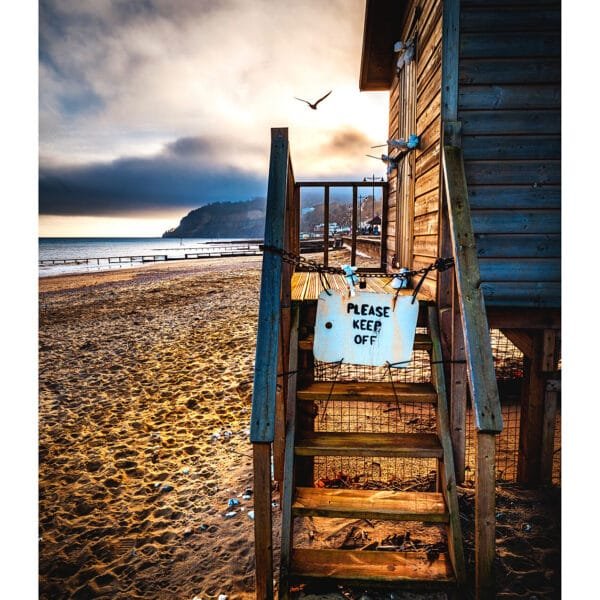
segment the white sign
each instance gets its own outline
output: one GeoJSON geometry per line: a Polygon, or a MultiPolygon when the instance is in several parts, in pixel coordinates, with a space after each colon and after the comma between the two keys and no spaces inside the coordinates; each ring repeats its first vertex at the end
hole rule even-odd
{"type": "Polygon", "coordinates": [[[336,362],[341,360],[345,363],[374,366],[384,366],[388,363],[405,363],[394,366],[406,367],[411,358],[419,307],[418,301],[412,303],[412,295],[397,295],[393,294],[357,291],[355,296],[342,295],[338,292],[330,291],[330,295],[324,291],[319,295],[315,328],[314,349],[314,359],[327,362],[336,362]]]}

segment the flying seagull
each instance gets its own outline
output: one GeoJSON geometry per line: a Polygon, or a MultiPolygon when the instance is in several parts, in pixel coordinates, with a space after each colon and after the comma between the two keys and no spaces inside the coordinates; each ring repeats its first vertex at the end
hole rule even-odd
{"type": "Polygon", "coordinates": [[[329,96],[332,92],[332,90],[331,90],[315,102],[313,103],[303,99],[295,97],[294,98],[298,100],[306,103],[311,109],[316,110],[319,103],[329,96]]]}

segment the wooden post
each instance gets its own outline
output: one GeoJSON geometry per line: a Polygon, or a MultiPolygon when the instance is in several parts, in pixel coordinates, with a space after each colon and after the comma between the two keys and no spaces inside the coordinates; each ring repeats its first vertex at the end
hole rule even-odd
{"type": "MultiPolygon", "coordinates": [[[[280,483],[283,479],[285,441],[285,418],[286,410],[288,379],[283,373],[287,370],[289,359],[289,349],[291,298],[291,280],[294,266],[287,262],[283,262],[282,267],[280,310],[280,326],[278,360],[278,367],[277,372],[282,374],[277,379],[277,385],[275,415],[275,434],[273,442],[273,452],[274,478],[280,483]]],[[[288,187],[285,208],[284,239],[283,247],[287,251],[292,251],[293,245],[293,222],[295,211],[293,204],[294,192],[293,176],[289,166],[288,171],[288,187]]]]}
{"type": "Polygon", "coordinates": [[[478,432],[476,436],[476,467],[475,528],[476,576],[476,596],[478,600],[487,600],[495,597],[494,559],[495,555],[495,443],[496,439],[494,434],[478,432]]]}
{"type": "Polygon", "coordinates": [[[352,266],[356,266],[356,248],[357,226],[357,212],[358,214],[357,199],[358,201],[357,194],[358,190],[356,185],[352,185],[352,219],[351,242],[351,260],[350,262],[352,266]]]}
{"type": "Polygon", "coordinates": [[[325,184],[324,191],[324,230],[323,235],[324,245],[323,262],[325,266],[328,266],[329,242],[329,186],[325,184]]]}
{"type": "Polygon", "coordinates": [[[254,510],[255,514],[254,523],[256,570],[256,600],[271,600],[273,596],[273,567],[272,544],[272,526],[271,462],[271,445],[267,443],[253,443],[254,491],[254,510]]]}
{"type": "Polygon", "coordinates": [[[387,237],[388,215],[388,185],[387,182],[382,188],[382,207],[380,243],[380,267],[383,272],[388,272],[387,251],[387,237]]]}
{"type": "Polygon", "coordinates": [[[529,485],[537,485],[540,481],[540,475],[543,419],[544,415],[545,378],[542,371],[543,359],[543,335],[539,332],[535,332],[532,336],[532,358],[524,357],[524,375],[522,389],[520,421],[518,466],[517,477],[518,482],[529,485]]]}
{"type": "Polygon", "coordinates": [[[542,437],[541,460],[541,483],[552,485],[552,479],[554,448],[554,440],[558,399],[558,395],[560,391],[560,380],[548,380],[546,385],[545,394],[544,413],[542,437]]]}
{"type": "Polygon", "coordinates": [[[298,352],[298,336],[300,305],[296,302],[293,309],[290,339],[290,347],[288,368],[290,375],[286,378],[290,381],[288,386],[289,394],[286,410],[285,451],[285,465],[281,496],[282,500],[281,531],[281,555],[280,562],[279,595],[280,600],[286,600],[289,596],[289,571],[291,556],[293,536],[293,522],[292,505],[294,493],[294,455],[296,420],[296,399],[298,352]]]}
{"type": "MultiPolygon", "coordinates": [[[[276,252],[264,251],[263,257],[252,405],[250,439],[253,445],[255,522],[256,594],[258,600],[272,599],[273,593],[272,523],[271,510],[271,445],[275,435],[277,379],[280,327],[282,257],[276,252]]],[[[287,129],[271,129],[271,150],[266,210],[265,245],[283,249],[285,228],[285,208],[288,188],[289,156],[287,129]]]]}
{"type": "Polygon", "coordinates": [[[460,361],[465,361],[465,348],[458,296],[455,289],[452,311],[453,320],[452,325],[452,351],[451,376],[451,434],[453,445],[456,474],[456,480],[459,484],[464,481],[465,469],[466,427],[467,381],[466,363],[460,361]]]}
{"type": "Polygon", "coordinates": [[[466,577],[464,558],[463,542],[461,530],[459,508],[456,493],[455,469],[451,444],[449,417],[448,412],[444,371],[441,363],[442,359],[439,324],[435,307],[429,307],[428,312],[428,319],[432,342],[432,380],[438,396],[437,411],[437,431],[444,453],[444,458],[438,464],[438,484],[441,483],[441,489],[449,509],[449,526],[448,543],[457,581],[461,585],[466,577]]]}
{"type": "Polygon", "coordinates": [[[462,151],[457,147],[443,146],[443,169],[449,209],[449,220],[455,263],[455,271],[465,345],[468,375],[476,427],[480,432],[499,433],[503,428],[501,411],[492,352],[490,335],[481,283],[481,278],[472,223],[462,155],[462,151]]]}
{"type": "MultiPolygon", "coordinates": [[[[263,256],[254,378],[254,384],[252,400],[251,442],[272,442],[274,438],[276,395],[276,381],[280,324],[280,305],[282,258],[278,253],[266,251],[263,256]]],[[[287,129],[272,129],[271,134],[272,139],[266,212],[265,245],[282,249],[284,242],[284,227],[289,153],[287,135],[287,129]]]]}

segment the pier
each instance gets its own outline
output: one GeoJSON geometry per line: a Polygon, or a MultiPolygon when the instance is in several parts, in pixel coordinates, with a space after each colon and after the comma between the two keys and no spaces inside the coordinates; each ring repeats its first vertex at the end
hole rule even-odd
{"type": "MultiPolygon", "coordinates": [[[[261,240],[248,240],[249,243],[221,243],[218,247],[216,242],[208,242],[206,247],[196,248],[192,251],[176,255],[169,255],[164,253],[120,256],[74,258],[53,258],[39,259],[38,266],[77,265],[101,265],[105,266],[119,264],[148,263],[201,259],[252,256],[258,256],[263,254],[260,248],[261,240]]],[[[323,251],[324,239],[303,240],[300,244],[302,253],[307,253],[323,251]]],[[[342,240],[340,239],[329,240],[329,248],[342,248],[342,240]]]]}
{"type": "Polygon", "coordinates": [[[212,246],[204,248],[199,248],[192,252],[186,252],[182,255],[152,254],[121,256],[73,258],[53,258],[41,259],[37,262],[39,266],[69,265],[105,265],[176,261],[192,259],[219,258],[262,255],[262,251],[259,248],[258,244],[244,244],[242,245],[224,245],[220,247],[212,246]]]}

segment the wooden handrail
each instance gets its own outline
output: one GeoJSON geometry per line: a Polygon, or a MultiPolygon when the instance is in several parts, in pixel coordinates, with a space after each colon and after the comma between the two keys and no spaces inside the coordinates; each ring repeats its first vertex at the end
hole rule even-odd
{"type": "Polygon", "coordinates": [[[428,309],[428,320],[432,346],[431,354],[432,364],[432,378],[438,399],[437,406],[437,431],[444,453],[444,459],[440,470],[441,488],[450,513],[448,543],[451,549],[450,554],[458,584],[464,583],[466,576],[458,500],[456,494],[456,479],[451,438],[444,371],[437,309],[431,305],[428,309]]]}
{"type": "MultiPolygon", "coordinates": [[[[252,443],[270,443],[274,440],[277,368],[279,344],[282,271],[282,258],[278,253],[264,252],[263,257],[256,349],[250,437],[252,443]]],[[[266,246],[283,248],[285,232],[285,219],[288,178],[289,150],[287,128],[271,129],[271,145],[264,242],[266,246]]]]}
{"type": "Polygon", "coordinates": [[[476,598],[480,600],[494,597],[495,519],[495,449],[496,435],[502,431],[502,417],[494,366],[488,320],[481,285],[481,279],[471,218],[462,152],[460,148],[446,145],[443,150],[442,165],[448,209],[448,218],[453,255],[455,263],[454,270],[467,365],[468,382],[471,394],[477,432],[476,440],[475,503],[475,562],[476,598]]]}
{"type": "Polygon", "coordinates": [[[481,279],[475,241],[470,212],[466,180],[461,149],[453,146],[444,146],[442,161],[450,230],[455,266],[455,272],[465,345],[469,386],[473,403],[477,431],[497,434],[503,429],[501,410],[495,373],[489,328],[483,294],[481,288],[481,279]]]}
{"type": "MultiPolygon", "coordinates": [[[[281,254],[265,251],[263,256],[252,404],[250,439],[253,445],[255,561],[256,567],[256,598],[262,600],[273,599],[273,567],[271,470],[272,446],[275,454],[275,463],[282,461],[280,440],[275,439],[276,428],[281,426],[281,416],[285,417],[285,391],[287,387],[287,380],[278,386],[277,374],[282,365],[287,365],[290,329],[291,265],[283,263],[281,254]]],[[[264,242],[268,246],[293,251],[297,248],[297,225],[299,217],[293,173],[290,158],[287,128],[271,129],[271,145],[264,242]]]]}

